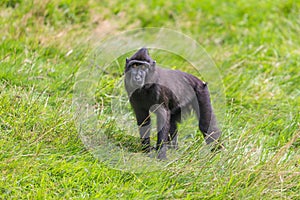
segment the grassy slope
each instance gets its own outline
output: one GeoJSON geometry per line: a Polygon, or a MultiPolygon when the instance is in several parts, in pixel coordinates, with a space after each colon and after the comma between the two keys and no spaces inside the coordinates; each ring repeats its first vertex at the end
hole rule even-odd
{"type": "MultiPolygon", "coordinates": [[[[300,182],[299,118],[300,92],[300,41],[299,37],[300,27],[299,15],[300,4],[295,1],[246,1],[220,3],[216,1],[188,1],[175,3],[159,0],[152,4],[144,2],[139,5],[134,1],[130,0],[125,3],[114,1],[82,1],[56,0],[52,1],[6,0],[0,3],[0,22],[1,26],[0,39],[0,165],[1,172],[0,185],[0,199],[13,198],[45,199],[54,198],[127,198],[146,199],[181,198],[192,199],[197,197],[221,199],[262,198],[299,198],[300,182]],[[205,158],[179,162],[167,171],[148,174],[137,174],[110,169],[97,161],[84,147],[77,135],[70,106],[72,101],[72,87],[77,67],[90,50],[88,45],[77,45],[87,41],[92,35],[102,37],[130,28],[149,27],[172,27],[191,36],[206,48],[220,69],[226,90],[228,112],[224,129],[224,139],[228,149],[213,157],[209,155],[205,158]]],[[[107,74],[107,84],[114,80],[114,75],[107,74]]],[[[109,94],[110,88],[104,90],[109,94]]],[[[109,96],[104,100],[109,102],[109,96]]]]}

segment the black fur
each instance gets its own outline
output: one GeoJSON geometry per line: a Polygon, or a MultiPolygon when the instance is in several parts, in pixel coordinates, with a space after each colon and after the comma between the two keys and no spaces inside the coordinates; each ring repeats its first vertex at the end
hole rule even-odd
{"type": "MultiPolygon", "coordinates": [[[[150,57],[146,48],[143,48],[138,51],[130,58],[126,59],[125,76],[125,86],[128,93],[130,102],[136,116],[138,126],[143,127],[150,127],[151,121],[149,114],[151,108],[156,114],[158,118],[158,138],[157,142],[158,158],[161,159],[166,159],[166,148],[169,143],[176,148],[177,146],[177,123],[181,121],[182,114],[194,108],[200,123],[198,125],[205,138],[207,144],[209,144],[217,141],[221,134],[216,121],[211,104],[207,84],[194,76],[177,70],[172,70],[160,68],[156,66],[156,62],[150,57]],[[140,87],[135,87],[129,84],[131,78],[130,73],[133,64],[146,64],[149,68],[144,85],[140,87]]],[[[142,143],[145,151],[150,151],[150,138],[142,138],[142,143]]]]}

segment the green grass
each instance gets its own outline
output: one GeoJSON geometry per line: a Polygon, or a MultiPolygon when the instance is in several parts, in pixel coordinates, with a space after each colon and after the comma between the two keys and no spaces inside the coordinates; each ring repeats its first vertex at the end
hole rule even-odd
{"type": "MultiPolygon", "coordinates": [[[[158,0],[151,3],[132,1],[103,1],[87,0],[81,1],[59,0],[48,1],[26,0],[5,0],[0,2],[0,131],[0,199],[183,199],[299,199],[300,183],[300,56],[300,22],[299,18],[300,4],[296,1],[223,1],[166,1],[158,0]],[[112,168],[94,157],[85,147],[78,134],[72,108],[73,87],[77,71],[93,48],[93,41],[103,39],[126,30],[148,27],[160,27],[171,28],[189,35],[196,40],[205,48],[220,70],[225,89],[227,111],[224,115],[223,140],[227,149],[217,154],[209,154],[201,142],[191,147],[190,152],[164,170],[147,173],[128,172],[112,168]]],[[[113,98],[117,98],[114,87],[122,77],[123,59],[117,59],[108,70],[100,80],[96,95],[102,114],[99,119],[105,131],[124,144],[136,144],[137,138],[126,137],[126,133],[117,126],[109,105],[113,98]]],[[[193,125],[193,120],[188,120],[180,126],[181,133],[197,127],[193,125]]],[[[187,67],[175,66],[184,71],[188,71],[187,67]]],[[[175,56],[168,59],[180,59],[175,56]]],[[[162,59],[159,54],[157,60],[162,59]]]]}

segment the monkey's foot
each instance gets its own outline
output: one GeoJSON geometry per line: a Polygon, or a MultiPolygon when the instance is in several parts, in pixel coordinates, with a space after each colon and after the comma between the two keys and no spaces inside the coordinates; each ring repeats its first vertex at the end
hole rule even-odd
{"type": "Polygon", "coordinates": [[[141,138],[141,147],[143,152],[146,153],[150,152],[151,151],[150,138],[141,138]]]}
{"type": "Polygon", "coordinates": [[[157,152],[157,158],[160,160],[167,160],[166,152],[167,150],[167,146],[164,145],[164,146],[158,149],[157,152]]]}
{"type": "Polygon", "coordinates": [[[218,152],[226,148],[224,146],[220,141],[216,141],[216,142],[209,144],[211,145],[210,149],[211,147],[211,152],[214,152],[212,153],[217,152],[218,152]]]}

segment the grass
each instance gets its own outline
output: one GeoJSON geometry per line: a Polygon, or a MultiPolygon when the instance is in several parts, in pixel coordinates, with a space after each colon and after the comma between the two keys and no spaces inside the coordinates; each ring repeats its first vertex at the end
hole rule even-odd
{"type": "MultiPolygon", "coordinates": [[[[80,1],[58,0],[49,1],[23,0],[5,0],[0,3],[1,10],[0,57],[0,199],[201,199],[299,199],[300,181],[300,118],[299,114],[300,96],[300,59],[299,18],[300,4],[295,1],[223,1],[178,1],[174,2],[157,0],[152,3],[132,1],[100,1],[90,0],[80,1]],[[115,169],[98,160],[85,146],[79,136],[73,114],[72,106],[73,88],[79,68],[93,49],[93,41],[103,39],[126,30],[147,27],[162,27],[171,28],[189,35],[201,44],[212,58],[220,71],[225,89],[227,111],[224,115],[223,140],[227,149],[217,154],[208,154],[200,136],[199,143],[191,146],[189,153],[173,163],[167,169],[145,173],[132,172],[115,169]]],[[[136,144],[137,138],[132,134],[128,138],[125,131],[115,123],[122,119],[113,119],[110,102],[118,98],[114,87],[122,78],[124,60],[121,58],[114,62],[99,81],[96,95],[102,114],[99,119],[102,129],[125,144],[136,144]]],[[[181,133],[195,129],[192,118],[180,126],[181,133]]],[[[188,71],[187,67],[175,65],[182,70],[188,71]]],[[[157,54],[157,60],[163,59],[163,55],[157,54]]],[[[176,55],[170,59],[181,61],[176,55]]]]}

